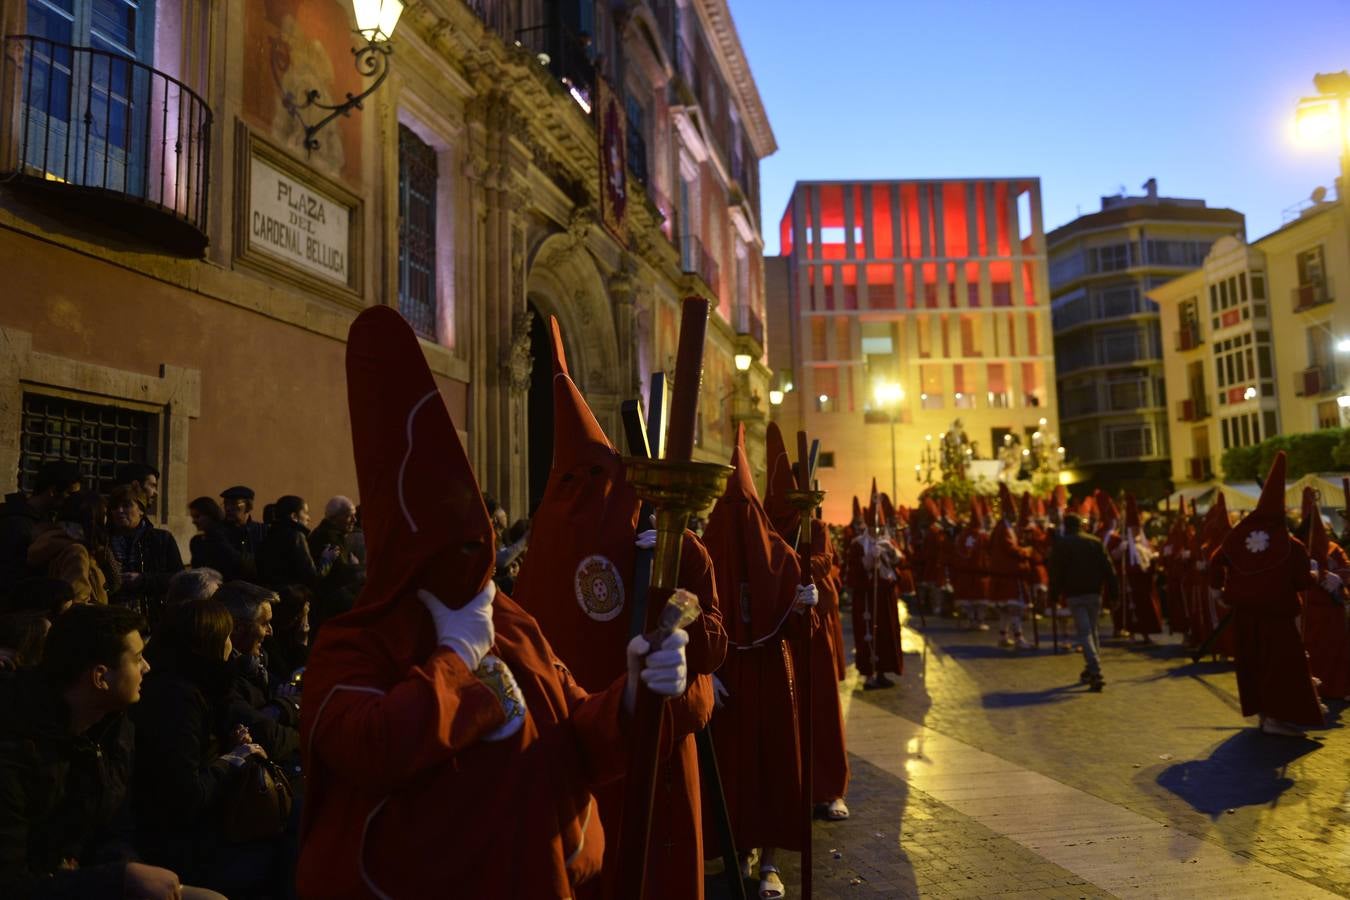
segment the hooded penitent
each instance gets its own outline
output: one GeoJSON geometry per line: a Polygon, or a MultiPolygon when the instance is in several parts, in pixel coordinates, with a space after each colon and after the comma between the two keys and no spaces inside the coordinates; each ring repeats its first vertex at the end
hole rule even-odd
{"type": "Polygon", "coordinates": [[[625,648],[629,633],[635,556],[634,539],[640,500],[625,478],[621,456],[607,438],[569,374],[557,320],[550,318],[553,353],[554,452],[552,466],[542,500],[531,521],[532,543],[516,583],[514,598],[538,620],[553,646],[582,686],[592,691],[612,680],[625,667],[625,648]]]}
{"type": "MultiPolygon", "coordinates": [[[[1306,590],[1302,632],[1312,674],[1321,681],[1319,692],[1322,697],[1345,698],[1350,694],[1350,635],[1345,626],[1344,588],[1329,593],[1322,584],[1306,590]]],[[[1350,563],[1341,547],[1331,541],[1325,527],[1317,501],[1317,493],[1313,487],[1304,487],[1300,532],[1304,537],[1311,558],[1318,563],[1320,573],[1350,569],[1350,563]]]]}
{"type": "Polygon", "coordinates": [[[871,501],[864,513],[870,532],[854,540],[848,548],[847,565],[849,588],[855,604],[852,618],[854,634],[855,662],[860,673],[867,677],[888,672],[899,673],[903,670],[900,654],[900,632],[894,571],[885,564],[891,556],[881,545],[881,538],[872,531],[881,522],[880,496],[873,478],[871,501]]]}
{"type": "Polygon", "coordinates": [[[1125,629],[1133,634],[1147,635],[1162,632],[1161,606],[1156,594],[1152,569],[1154,555],[1152,549],[1143,533],[1141,517],[1135,497],[1127,492],[1125,496],[1125,530],[1122,559],[1125,603],[1122,611],[1126,616],[1125,629]]]}
{"type": "Polygon", "coordinates": [[[1307,655],[1295,622],[1302,609],[1299,592],[1315,585],[1309,570],[1309,559],[1304,545],[1289,535],[1284,517],[1285,455],[1282,450],[1276,454],[1256,508],[1228,533],[1210,561],[1211,586],[1223,589],[1224,600],[1233,608],[1238,686],[1244,716],[1257,714],[1300,725],[1320,725],[1323,719],[1312,683],[1307,655]]]}
{"type": "MultiPolygon", "coordinates": [[[[554,460],[545,492],[531,523],[532,543],[516,584],[515,597],[538,620],[553,649],[582,687],[594,691],[624,673],[634,590],[638,498],[626,479],[621,456],[609,441],[570,376],[556,319],[550,321],[554,358],[554,460]]],[[[724,662],[726,643],[710,561],[702,544],[686,531],[678,584],[699,597],[702,613],[687,629],[689,686],[685,694],[664,704],[676,747],[658,774],[664,785],[654,808],[648,868],[651,883],[662,887],[647,892],[648,900],[692,896],[703,882],[698,774],[692,733],[704,727],[712,714],[711,673],[724,662]]],[[[605,871],[600,880],[577,893],[582,900],[614,897],[619,867],[613,862],[622,828],[622,781],[596,790],[604,830],[615,838],[606,847],[605,871]]],[[[660,609],[649,603],[643,631],[653,628],[660,609]]]]}
{"type": "Polygon", "coordinates": [[[740,425],[731,462],[734,469],[723,494],[709,514],[704,539],[713,560],[719,595],[728,601],[727,627],[731,650],[718,675],[729,695],[723,707],[714,714],[714,732],[720,770],[729,774],[723,784],[737,847],[800,847],[800,768],[793,658],[787,642],[789,628],[795,630],[802,622],[791,610],[801,575],[797,555],[772,525],[758,497],[744,447],[744,428],[740,425]]]}
{"type": "Polygon", "coordinates": [[[367,545],[368,579],[355,610],[328,620],[307,661],[301,731],[306,790],[297,883],[303,897],[423,896],[429,885],[451,883],[466,896],[570,898],[576,883],[600,872],[602,839],[590,788],[623,772],[623,743],[619,727],[623,679],[589,697],[565,676],[534,621],[502,593],[490,605],[496,638],[491,655],[512,674],[518,695],[505,693],[501,668],[470,671],[455,650],[437,644],[437,629],[416,592],[426,589],[451,608],[461,608],[487,584],[492,568],[494,538],[479,490],[415,334],[396,310],[380,305],[361,312],[351,327],[347,348],[348,394],[367,545]],[[514,732],[501,731],[509,703],[521,723],[514,732]],[[475,816],[447,816],[446,810],[476,810],[475,816]]]}
{"type": "Polygon", "coordinates": [[[1019,531],[1028,527],[1031,523],[1033,516],[1033,504],[1030,492],[1024,491],[1020,499],[1019,506],[1017,524],[1019,531]]]}
{"type": "MultiPolygon", "coordinates": [[[[797,487],[796,474],[777,423],[771,423],[767,426],[765,435],[766,493],[763,504],[765,512],[780,536],[795,548],[798,537],[800,511],[787,500],[788,493],[797,487]]],[[[863,517],[856,497],[854,497],[854,522],[863,517]]]]}

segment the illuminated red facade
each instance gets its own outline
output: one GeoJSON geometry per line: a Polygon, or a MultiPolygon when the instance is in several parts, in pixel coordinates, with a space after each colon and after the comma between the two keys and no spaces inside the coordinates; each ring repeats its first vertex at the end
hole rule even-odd
{"type": "MultiPolygon", "coordinates": [[[[803,423],[834,445],[837,474],[854,479],[862,473],[843,470],[843,453],[882,476],[892,472],[889,434],[864,426],[890,423],[891,408],[882,409],[875,398],[878,384],[901,387],[896,465],[910,476],[895,487],[902,497],[918,494],[913,470],[927,434],[938,435],[957,417],[985,456],[1010,433],[1022,440],[1034,430],[1054,429],[1053,366],[1048,314],[1048,289],[1039,179],[1031,178],[798,183],[780,223],[781,253],[769,277],[771,365],[792,388],[778,412],[785,424],[803,423]]],[[[849,495],[833,501],[847,507],[849,495]]],[[[841,482],[851,495],[857,485],[841,482]]]]}

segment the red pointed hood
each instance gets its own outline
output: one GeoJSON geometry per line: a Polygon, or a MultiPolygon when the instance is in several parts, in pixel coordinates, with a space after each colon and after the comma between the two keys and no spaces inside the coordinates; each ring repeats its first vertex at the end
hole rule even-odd
{"type": "Polygon", "coordinates": [[[766,493],[763,503],[764,510],[780,536],[791,543],[796,539],[799,526],[800,511],[787,502],[787,493],[797,488],[795,472],[778,424],[770,422],[766,429],[766,493]]]}
{"type": "Polygon", "coordinates": [[[855,494],[852,499],[852,517],[850,523],[851,524],[864,520],[863,512],[858,498],[855,494]]]}
{"type": "Polygon", "coordinates": [[[1009,488],[1005,482],[999,482],[998,486],[999,502],[999,515],[1001,519],[1005,519],[1011,521],[1016,521],[1018,512],[1018,507],[1009,488]]]}
{"type": "Polygon", "coordinates": [[[1223,550],[1233,567],[1240,572],[1249,574],[1270,569],[1282,563],[1289,553],[1290,541],[1284,507],[1286,460],[1284,451],[1278,451],[1263,485],[1261,496],[1255,509],[1240,521],[1224,539],[1223,550]]]}
{"type": "Polygon", "coordinates": [[[889,496],[884,492],[879,495],[882,515],[881,521],[884,527],[894,530],[898,525],[896,511],[889,496]]]}
{"type": "Polygon", "coordinates": [[[1065,510],[1067,506],[1067,489],[1062,485],[1056,485],[1051,496],[1051,507],[1061,511],[1065,510]]]}
{"type": "Polygon", "coordinates": [[[931,521],[937,521],[940,517],[941,513],[937,504],[930,496],[925,496],[922,500],[923,507],[926,514],[930,517],[931,521]]]}
{"type": "Polygon", "coordinates": [[[941,506],[944,517],[949,521],[955,523],[956,519],[955,505],[953,498],[949,495],[943,496],[941,506]]]}
{"type": "Polygon", "coordinates": [[[703,541],[712,560],[718,595],[726,598],[729,608],[724,622],[731,644],[746,647],[771,635],[780,627],[791,606],[801,574],[797,555],[771,522],[757,495],[744,444],[744,428],[740,425],[731,461],[734,470],[722,495],[709,513],[703,541]]]}
{"type": "Polygon", "coordinates": [[[880,510],[879,505],[879,495],[875,476],[872,480],[868,506],[864,512],[865,522],[869,528],[874,530],[880,526],[879,517],[880,510]]]}
{"type": "Polygon", "coordinates": [[[1304,538],[1310,558],[1316,561],[1320,567],[1325,568],[1330,550],[1330,542],[1317,501],[1317,492],[1313,487],[1307,486],[1303,489],[1302,502],[1302,520],[1300,531],[1306,533],[1304,538]]]}
{"type": "Polygon", "coordinates": [[[1019,529],[1025,528],[1030,524],[1033,514],[1033,506],[1030,492],[1024,491],[1020,499],[1017,525],[1019,529]]]}
{"type": "Polygon", "coordinates": [[[360,607],[379,607],[405,597],[415,588],[426,588],[453,609],[463,606],[485,587],[492,574],[495,555],[495,535],[478,485],[456,431],[416,337],[406,320],[392,307],[378,306],[364,310],[351,324],[346,350],[347,385],[354,454],[368,557],[365,585],[356,603],[360,607]]]}
{"type": "Polygon", "coordinates": [[[1101,529],[1106,530],[1119,527],[1120,519],[1120,514],[1115,502],[1111,496],[1103,492],[1098,492],[1096,506],[1098,510],[1101,529]]]}
{"type": "Polygon", "coordinates": [[[967,527],[972,530],[978,531],[983,529],[983,515],[981,497],[977,494],[972,494],[970,499],[969,512],[967,527]]]}
{"type": "Polygon", "coordinates": [[[1225,497],[1220,491],[1214,503],[1207,512],[1201,526],[1200,537],[1202,542],[1211,552],[1222,543],[1231,530],[1225,497]]]}
{"type": "Polygon", "coordinates": [[[619,666],[628,632],[635,554],[634,543],[639,500],[626,479],[621,457],[604,433],[569,374],[558,322],[549,320],[553,346],[554,453],[548,483],[530,525],[535,538],[516,582],[513,598],[537,619],[557,655],[567,664],[580,684],[593,691],[610,682],[619,666]]]}
{"type": "Polygon", "coordinates": [[[1140,514],[1136,499],[1133,494],[1127,492],[1125,496],[1126,512],[1125,528],[1138,531],[1142,526],[1140,514]]]}

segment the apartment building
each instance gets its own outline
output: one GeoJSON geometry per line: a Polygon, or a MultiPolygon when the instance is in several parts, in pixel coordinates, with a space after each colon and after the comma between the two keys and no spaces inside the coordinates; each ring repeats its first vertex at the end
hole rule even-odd
{"type": "Polygon", "coordinates": [[[852,494],[863,492],[875,474],[882,489],[911,505],[930,480],[941,478],[929,452],[958,419],[975,457],[988,459],[1013,440],[1026,449],[1058,432],[1040,185],[1036,178],[971,178],[967,179],[797,183],[780,224],[782,256],[769,261],[770,364],[785,394],[773,413],[788,431],[801,427],[822,441],[819,469],[828,519],[846,521],[852,494]]]}
{"type": "Polygon", "coordinates": [[[1063,439],[1086,489],[1100,487],[1112,493],[1125,489],[1144,499],[1165,496],[1171,472],[1168,420],[1168,390],[1179,383],[1164,378],[1162,333],[1156,304],[1147,298],[1149,290],[1201,265],[1212,244],[1222,236],[1243,234],[1244,216],[1232,210],[1208,208],[1203,200],[1158,196],[1156,181],[1148,181],[1145,195],[1104,197],[1099,211],[1082,216],[1048,234],[1052,317],[1063,439]]]}
{"type": "Polygon", "coordinates": [[[1345,426],[1350,343],[1350,236],[1343,202],[1326,200],[1321,191],[1280,229],[1249,243],[1233,236],[1217,241],[1199,269],[1152,290],[1149,295],[1159,306],[1162,331],[1173,338],[1164,345],[1164,367],[1168,384],[1177,386],[1168,415],[1172,477],[1179,488],[1223,479],[1222,452],[1229,447],[1253,445],[1271,436],[1345,426]]]}

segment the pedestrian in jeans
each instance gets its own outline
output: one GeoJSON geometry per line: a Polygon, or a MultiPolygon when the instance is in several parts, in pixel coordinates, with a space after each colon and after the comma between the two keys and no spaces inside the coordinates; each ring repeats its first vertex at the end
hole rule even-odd
{"type": "Polygon", "coordinates": [[[1080,678],[1094,692],[1100,692],[1104,686],[1099,657],[1098,622],[1102,606],[1104,588],[1111,599],[1115,598],[1118,589],[1116,574],[1101,541],[1092,535],[1081,533],[1081,518],[1070,513],[1063,518],[1064,535],[1054,542],[1049,560],[1050,598],[1065,597],[1075,622],[1076,631],[1083,646],[1085,669],[1080,678]]]}

